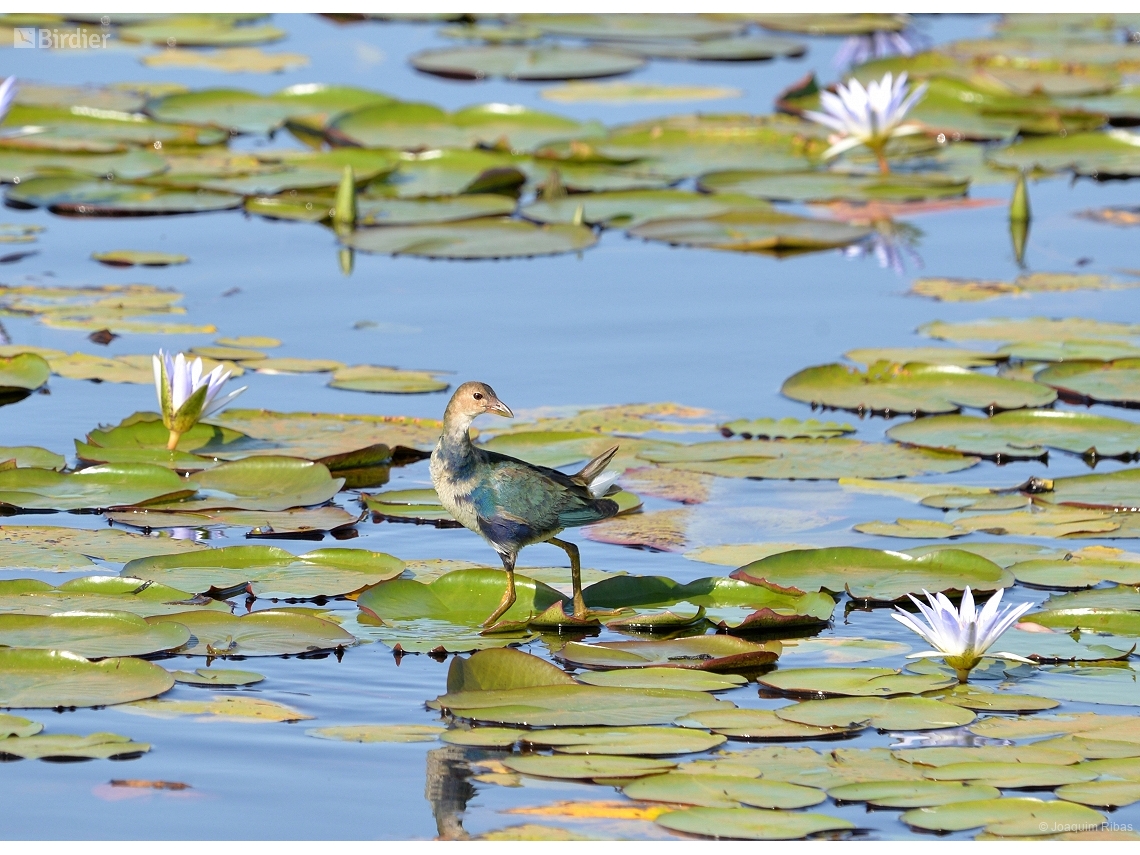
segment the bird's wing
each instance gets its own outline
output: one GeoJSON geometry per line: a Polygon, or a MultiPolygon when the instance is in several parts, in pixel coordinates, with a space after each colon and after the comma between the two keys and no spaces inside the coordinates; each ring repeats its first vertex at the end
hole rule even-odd
{"type": "Polygon", "coordinates": [[[536,467],[521,461],[508,459],[497,462],[488,483],[495,498],[493,504],[498,514],[524,521],[537,531],[551,531],[596,522],[617,514],[617,504],[609,500],[594,499],[586,488],[573,482],[565,474],[543,467],[536,467]]]}

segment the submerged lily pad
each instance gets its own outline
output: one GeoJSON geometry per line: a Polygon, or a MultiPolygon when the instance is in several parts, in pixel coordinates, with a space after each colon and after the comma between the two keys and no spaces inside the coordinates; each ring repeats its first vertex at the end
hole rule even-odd
{"type": "Polygon", "coordinates": [[[794,550],[775,554],[739,568],[731,577],[756,584],[800,591],[818,591],[845,592],[857,599],[892,601],[924,591],[961,591],[968,585],[976,591],[992,591],[1012,585],[1014,578],[1011,572],[978,555],[955,549],[947,549],[917,557],[903,553],[851,547],[794,550]]]}
{"type": "Polygon", "coordinates": [[[166,691],[174,685],[173,679],[165,669],[151,663],[132,658],[115,658],[94,662],[72,653],[56,650],[34,650],[0,649],[0,706],[11,708],[89,707],[124,703],[154,696],[166,691]]]}
{"type": "Polygon", "coordinates": [[[795,400],[842,409],[916,413],[938,413],[953,412],[963,407],[987,409],[1009,409],[1044,406],[1056,400],[1056,393],[1044,385],[989,376],[953,365],[899,364],[876,361],[863,373],[839,364],[833,364],[804,369],[786,380],[781,389],[782,394],[795,400]]]}
{"type": "Polygon", "coordinates": [[[404,570],[404,563],[388,554],[358,549],[331,548],[320,549],[297,556],[282,549],[265,546],[233,546],[181,555],[159,556],[132,560],[123,568],[122,575],[144,579],[199,593],[205,592],[212,588],[225,589],[248,582],[256,595],[277,594],[294,597],[338,596],[351,593],[398,576],[404,570]]]}
{"type": "Polygon", "coordinates": [[[31,649],[66,650],[84,657],[95,658],[144,655],[179,648],[188,641],[190,634],[184,627],[174,624],[150,625],[138,616],[125,612],[85,612],[64,612],[46,615],[0,614],[0,647],[31,649]]]}
{"type": "Polygon", "coordinates": [[[418,70],[444,77],[458,79],[481,79],[498,76],[513,80],[556,80],[604,77],[627,73],[645,64],[644,58],[596,48],[567,48],[556,46],[540,46],[486,45],[428,50],[411,56],[410,63],[418,70]]]}
{"type": "Polygon", "coordinates": [[[948,415],[916,420],[891,427],[886,433],[889,438],[905,444],[991,457],[1031,458],[1042,456],[1050,448],[1078,454],[1105,457],[1125,456],[1140,452],[1140,427],[1133,422],[1082,412],[1037,410],[1033,411],[999,413],[990,418],[961,415],[948,415]]]}
{"type": "Polygon", "coordinates": [[[311,653],[352,646],[357,640],[334,623],[305,615],[274,611],[258,611],[240,617],[224,612],[197,610],[147,618],[148,624],[171,623],[184,625],[192,634],[190,645],[177,652],[190,655],[213,656],[278,656],[311,653]]]}
{"type": "Polygon", "coordinates": [[[361,251],[432,258],[465,259],[522,258],[585,250],[596,243],[598,237],[589,229],[580,225],[536,225],[509,219],[488,217],[451,224],[433,224],[360,229],[342,239],[345,245],[361,251]]]}
{"type": "Polygon", "coordinates": [[[848,439],[796,439],[792,440],[755,440],[744,442],[715,442],[640,451],[639,457],[665,467],[728,477],[788,479],[835,479],[846,477],[890,478],[959,471],[976,465],[977,458],[952,453],[912,449],[848,439]]]}
{"type": "Polygon", "coordinates": [[[590,668],[641,668],[653,666],[729,672],[746,671],[775,663],[781,649],[778,643],[756,644],[732,636],[704,635],[670,640],[652,641],[605,642],[590,644],[571,641],[554,653],[555,659],[590,668]]]}
{"type": "MultiPolygon", "coordinates": [[[[950,686],[956,682],[954,678],[938,675],[923,675],[903,674],[891,668],[829,668],[781,669],[758,678],[758,682],[773,689],[791,694],[810,695],[836,695],[856,697],[882,698],[900,695],[917,694],[950,686]]],[[[948,717],[964,714],[960,709],[955,712],[946,711],[948,717]]],[[[788,708],[781,708],[778,715],[788,708]]]]}
{"type": "Polygon", "coordinates": [[[636,237],[664,242],[674,246],[689,246],[734,251],[767,253],[777,255],[824,250],[845,246],[861,240],[871,234],[868,229],[827,220],[807,218],[776,211],[733,212],[699,218],[676,218],[651,221],[630,229],[629,234],[636,237]]]}
{"type": "Polygon", "coordinates": [[[656,819],[657,824],[671,830],[720,839],[775,840],[789,840],[800,839],[814,833],[852,829],[856,826],[847,820],[816,813],[793,812],[747,808],[719,808],[695,807],[684,810],[665,813],[656,819]]]}

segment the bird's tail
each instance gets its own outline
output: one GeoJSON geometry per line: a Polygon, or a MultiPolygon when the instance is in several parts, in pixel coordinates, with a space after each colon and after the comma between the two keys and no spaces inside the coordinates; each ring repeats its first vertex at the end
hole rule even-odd
{"type": "Polygon", "coordinates": [[[606,495],[621,473],[616,471],[608,472],[604,471],[620,447],[614,446],[589,462],[577,473],[570,477],[577,483],[587,488],[593,498],[600,498],[606,495]]]}

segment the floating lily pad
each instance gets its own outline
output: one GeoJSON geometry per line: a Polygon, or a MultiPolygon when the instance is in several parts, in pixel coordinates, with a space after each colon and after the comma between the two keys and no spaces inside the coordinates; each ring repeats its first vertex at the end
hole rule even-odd
{"type": "MultiPolygon", "coordinates": [[[[1140,611],[1140,581],[1116,585],[1112,587],[1070,592],[1066,594],[1053,594],[1043,605],[1047,608],[1059,609],[1076,608],[1114,608],[1140,611]]],[[[1088,584],[1093,585],[1103,581],[1098,578],[1088,584]]],[[[1133,566],[1133,570],[1140,571],[1140,567],[1133,566]]],[[[1094,571],[1094,576],[1101,575],[1094,571]]],[[[1136,578],[1140,578],[1139,572],[1136,578]]]]}
{"type": "Polygon", "coordinates": [[[847,820],[814,813],[792,812],[746,808],[719,808],[696,807],[667,813],[657,818],[656,823],[671,830],[719,839],[778,840],[800,839],[814,833],[851,829],[855,826],[847,820]]]}
{"type": "Polygon", "coordinates": [[[393,490],[375,494],[361,494],[366,507],[381,518],[394,521],[402,521],[429,522],[453,527],[458,525],[451,513],[444,508],[435,490],[426,489],[393,490]]]}
{"type": "Polygon", "coordinates": [[[427,618],[401,620],[397,619],[380,620],[362,612],[343,621],[342,626],[361,640],[378,640],[398,655],[424,653],[438,657],[454,653],[465,653],[517,646],[534,640],[540,636],[523,625],[485,635],[474,621],[466,626],[439,619],[427,618]]]}
{"type": "Polygon", "coordinates": [[[700,218],[677,218],[651,221],[630,229],[629,234],[636,237],[664,242],[676,246],[688,246],[744,252],[757,252],[777,255],[824,250],[852,244],[868,236],[870,230],[828,220],[812,219],[775,211],[758,212],[732,212],[700,218]]]}
{"type": "Polygon", "coordinates": [[[1140,174],[1140,149],[1137,141],[1140,137],[1124,129],[1117,129],[1102,133],[1081,133],[1025,139],[993,152],[988,159],[997,166],[1022,169],[1037,169],[1050,172],[1070,170],[1078,174],[1098,177],[1131,176],[1140,174]]]}
{"type": "Polygon", "coordinates": [[[666,467],[728,477],[754,478],[829,479],[852,476],[886,478],[962,470],[975,465],[978,459],[951,453],[904,448],[849,439],[795,439],[795,440],[699,443],[691,445],[640,451],[639,457],[666,467]]]}
{"type": "Polygon", "coordinates": [[[257,48],[231,48],[205,52],[175,48],[169,48],[158,53],[141,57],[140,62],[149,67],[198,68],[233,73],[237,72],[258,73],[277,73],[308,65],[310,59],[302,54],[278,52],[268,53],[257,48]]]}
{"type": "Polygon", "coordinates": [[[529,731],[511,728],[489,727],[480,727],[469,729],[450,729],[439,735],[440,740],[446,743],[472,747],[497,748],[509,748],[529,731]]]}
{"type": "Polygon", "coordinates": [[[967,709],[927,698],[898,698],[865,697],[861,698],[836,698],[806,701],[776,710],[777,716],[788,721],[819,727],[836,727],[847,728],[865,723],[880,730],[929,730],[962,726],[974,720],[974,713],[967,709]]]}
{"type": "Polygon", "coordinates": [[[190,608],[229,611],[225,602],[211,601],[190,606],[186,603],[194,597],[190,593],[137,579],[117,576],[88,576],[68,581],[56,588],[36,580],[17,580],[7,583],[0,583],[0,613],[45,616],[68,612],[94,613],[107,612],[124,612],[141,617],[182,612],[190,608]]]}
{"type": "Polygon", "coordinates": [[[388,367],[364,365],[337,368],[328,386],[333,388],[355,391],[379,393],[420,393],[445,391],[450,385],[430,372],[402,370],[388,367]]]}
{"type": "Polygon", "coordinates": [[[620,756],[629,755],[649,756],[699,753],[725,743],[725,737],[690,729],[668,727],[619,727],[553,728],[527,732],[522,740],[533,745],[548,746],[563,754],[620,756]]]}
{"type": "Polygon", "coordinates": [[[244,722],[290,722],[314,718],[287,706],[273,701],[256,697],[233,695],[217,695],[208,701],[152,699],[127,704],[122,707],[123,712],[135,713],[160,718],[170,718],[186,716],[197,716],[196,721],[209,721],[220,720],[244,722]]]}
{"type": "MultiPolygon", "coordinates": [[[[190,498],[164,501],[157,509],[184,512],[196,512],[224,508],[257,511],[282,511],[296,507],[318,505],[330,500],[344,484],[344,478],[331,478],[328,468],[322,463],[281,456],[260,456],[224,463],[196,475],[194,481],[202,498],[190,498]]],[[[109,467],[94,467],[82,472],[88,472],[109,467]]]]}
{"type": "Polygon", "coordinates": [[[258,673],[233,669],[201,668],[192,672],[186,671],[176,671],[172,672],[175,682],[198,686],[227,687],[234,687],[251,685],[262,681],[266,678],[258,673]]]}
{"type": "Polygon", "coordinates": [[[73,153],[108,154],[125,151],[130,146],[153,146],[157,152],[163,145],[180,146],[210,146],[226,141],[226,132],[217,128],[150,121],[136,114],[124,117],[120,111],[112,111],[112,115],[106,116],[102,110],[78,105],[74,107],[38,107],[14,105],[8,114],[7,123],[9,127],[39,129],[34,133],[24,133],[6,137],[2,142],[2,148],[29,151],[51,151],[73,153]]]}
{"type": "Polygon", "coordinates": [[[1140,358],[1107,361],[1075,360],[1051,365],[1036,373],[1035,381],[1055,387],[1064,394],[1085,400],[1126,405],[1140,404],[1140,358]]]}
{"type": "Polygon", "coordinates": [[[677,719],[676,724],[685,727],[709,728],[715,733],[739,739],[781,741],[790,740],[811,740],[853,736],[866,727],[863,721],[845,726],[826,726],[806,725],[782,719],[773,710],[743,709],[725,709],[699,712],[677,719]]]}
{"type": "Polygon", "coordinates": [[[540,93],[542,98],[560,103],[594,103],[613,104],[716,100],[741,97],[741,90],[725,87],[711,86],[616,82],[610,83],[576,82],[543,89],[540,93]]]}
{"type": "Polygon", "coordinates": [[[501,649],[479,652],[465,659],[458,657],[453,659],[448,672],[447,688],[449,692],[510,689],[550,685],[569,685],[574,683],[573,679],[561,669],[538,657],[515,650],[501,649]]]}
{"type": "Polygon", "coordinates": [[[718,20],[705,15],[664,13],[650,14],[575,14],[534,14],[521,18],[522,22],[536,27],[547,33],[565,37],[602,41],[680,39],[702,40],[727,37],[742,30],[742,23],[730,20],[718,20]]]}
{"type": "Polygon", "coordinates": [[[1107,276],[1095,274],[1042,273],[1022,274],[1012,282],[955,278],[926,278],[915,280],[911,289],[912,293],[948,302],[969,302],[990,299],[997,297],[1087,290],[1116,290],[1132,287],[1136,287],[1137,283],[1119,281],[1107,276]]]}
{"type": "MultiPolygon", "coordinates": [[[[358,197],[358,225],[411,225],[472,219],[480,217],[510,215],[517,204],[513,198],[489,193],[422,199],[374,198],[358,197]]],[[[328,220],[332,216],[335,200],[333,196],[323,197],[285,194],[278,196],[248,198],[244,208],[249,212],[272,218],[317,222],[328,220]]]]}
{"type": "Polygon", "coordinates": [[[1003,357],[981,351],[953,348],[929,347],[920,347],[908,348],[899,348],[862,348],[849,351],[844,354],[847,359],[868,366],[883,361],[890,363],[903,364],[915,362],[931,365],[955,365],[965,368],[988,367],[1003,357]]]}
{"type": "Polygon", "coordinates": [[[21,717],[4,714],[0,714],[0,739],[7,739],[11,737],[28,737],[39,733],[43,728],[42,724],[21,717]]]}
{"type": "Polygon", "coordinates": [[[684,669],[657,667],[608,671],[586,672],[578,675],[578,681],[589,685],[634,688],[663,688],[713,692],[729,690],[745,684],[748,680],[735,674],[720,674],[684,669]]]}
{"type": "Polygon", "coordinates": [[[411,64],[418,70],[449,78],[460,79],[480,79],[497,76],[513,80],[559,80],[603,77],[623,74],[638,68],[645,63],[644,58],[596,48],[566,48],[555,46],[530,47],[506,45],[484,46],[434,49],[414,54],[410,59],[411,64]]]}
{"type": "Polygon", "coordinates": [[[190,638],[189,631],[177,624],[149,625],[141,618],[128,612],[65,612],[49,615],[0,614],[0,647],[58,650],[63,649],[88,658],[143,655],[179,648],[190,638]]]}
{"type": "Polygon", "coordinates": [[[779,655],[779,643],[757,644],[730,636],[704,635],[691,637],[657,641],[600,642],[593,645],[570,641],[553,654],[557,660],[591,668],[642,668],[651,666],[729,672],[746,671],[774,663],[779,655]]]}
{"type": "Polygon", "coordinates": [[[1025,617],[1022,621],[1056,629],[1070,630],[1077,629],[1091,633],[1107,633],[1124,636],[1140,636],[1140,613],[1122,609],[1094,608],[1078,608],[1076,609],[1057,609],[1031,613],[1025,617]]]}
{"type": "Polygon", "coordinates": [[[260,373],[273,375],[278,374],[292,374],[332,372],[344,367],[344,364],[334,360],[312,359],[282,357],[259,359],[248,367],[260,373]]]}
{"type": "Polygon", "coordinates": [[[0,464],[6,463],[10,466],[60,470],[66,468],[66,460],[63,456],[42,448],[31,446],[0,446],[0,464]]]}
{"type": "Polygon", "coordinates": [[[918,332],[932,338],[956,341],[987,341],[1046,342],[1070,339],[1100,339],[1129,338],[1140,335],[1140,324],[1133,324],[1077,318],[1055,319],[1040,317],[1018,319],[998,318],[952,323],[936,321],[919,326],[918,332]]]}
{"type": "Polygon", "coordinates": [[[458,717],[500,724],[520,724],[530,726],[617,726],[669,724],[678,717],[698,711],[730,706],[702,692],[662,689],[634,689],[572,685],[557,685],[495,691],[468,691],[440,696],[438,703],[458,717]]]}
{"type": "Polygon", "coordinates": [[[999,798],[1000,792],[997,788],[986,785],[965,782],[919,781],[882,781],[876,782],[845,784],[828,790],[828,796],[838,801],[864,802],[878,807],[895,808],[910,808],[927,807],[969,801],[999,798]]]}
{"type": "Polygon", "coordinates": [[[126,180],[141,178],[161,172],[165,167],[165,161],[154,150],[133,149],[122,152],[103,154],[67,153],[48,150],[0,150],[0,180],[12,184],[17,178],[22,183],[34,177],[66,171],[83,175],[102,178],[111,175],[126,180]]]}
{"type": "Polygon", "coordinates": [[[51,371],[49,364],[43,357],[33,353],[24,353],[12,356],[0,356],[0,402],[18,398],[45,385],[50,377],[51,371]]]}
{"type": "Polygon", "coordinates": [[[659,774],[672,768],[677,764],[668,761],[637,757],[609,756],[526,755],[517,757],[513,756],[503,761],[504,766],[520,773],[539,777],[573,779],[614,778],[629,778],[659,774]]]}
{"type": "Polygon", "coordinates": [[[0,503],[20,508],[46,510],[72,510],[130,505],[173,499],[192,494],[194,486],[167,469],[147,464],[108,464],[65,474],[53,470],[22,468],[0,471],[0,503]]]}
{"type": "Polygon", "coordinates": [[[798,57],[806,54],[807,46],[794,40],[767,36],[733,36],[695,41],[612,41],[609,45],[627,53],[658,59],[731,62],[762,61],[780,57],[798,57]]]}
{"type": "Polygon", "coordinates": [[[277,594],[294,597],[338,596],[351,593],[396,577],[403,571],[404,563],[388,554],[365,550],[336,548],[320,549],[297,556],[282,549],[265,546],[233,546],[181,555],[158,556],[133,560],[124,567],[122,575],[150,580],[171,586],[200,593],[212,588],[225,589],[248,582],[256,595],[277,594]]]}
{"type": "Polygon", "coordinates": [[[551,199],[540,199],[523,207],[521,213],[530,219],[545,223],[572,223],[576,221],[608,227],[629,228],[654,220],[681,217],[696,217],[716,215],[733,211],[769,211],[770,205],[739,194],[710,195],[671,189],[650,189],[577,194],[551,199]]]}
{"type": "Polygon", "coordinates": [[[197,610],[147,618],[147,622],[153,624],[169,622],[186,626],[192,635],[189,646],[177,652],[184,654],[208,656],[282,656],[325,651],[351,646],[356,643],[355,638],[333,623],[309,616],[284,612],[268,611],[254,612],[240,617],[224,612],[197,610]]]}
{"type": "Polygon", "coordinates": [[[10,568],[26,568],[44,570],[95,570],[91,558],[114,562],[124,562],[143,556],[192,552],[207,548],[204,544],[162,536],[145,536],[107,528],[90,530],[67,527],[10,525],[0,527],[0,543],[4,547],[3,566],[10,568]]]}
{"type": "Polygon", "coordinates": [[[306,731],[306,735],[319,738],[350,742],[371,743],[393,743],[426,742],[434,741],[447,730],[443,727],[430,725],[354,725],[310,729],[306,731]]]}
{"type": "Polygon", "coordinates": [[[783,809],[788,810],[815,805],[827,799],[821,790],[778,781],[756,780],[734,776],[692,775],[674,771],[636,781],[622,788],[625,795],[633,799],[716,808],[731,808],[745,805],[753,807],[783,809]]]}
{"type": "Polygon", "coordinates": [[[1140,782],[1130,781],[1110,781],[1106,780],[1062,785],[1056,791],[1057,797],[1065,801],[1101,808],[1118,808],[1140,801],[1140,782]]]}
{"type": "MultiPolygon", "coordinates": [[[[939,675],[920,675],[904,674],[888,668],[829,668],[781,669],[757,678],[761,684],[785,693],[803,695],[834,695],[879,698],[920,693],[948,687],[954,683],[954,679],[939,675]]],[[[947,716],[962,715],[961,711],[954,713],[947,711],[947,716]]]]}
{"type": "Polygon", "coordinates": [[[120,760],[131,759],[149,751],[151,746],[146,743],[135,742],[129,737],[108,733],[96,733],[85,737],[65,734],[44,734],[19,738],[11,738],[0,741],[0,755],[25,759],[39,759],[61,761],[100,759],[120,760]]]}
{"type": "Polygon", "coordinates": [[[739,419],[720,425],[720,429],[726,436],[739,435],[747,439],[835,438],[856,431],[850,424],[834,422],[821,422],[815,419],[803,420],[788,418],[778,419],[739,419]]]}
{"type": "Polygon", "coordinates": [[[989,418],[960,415],[937,416],[896,425],[887,431],[888,438],[905,444],[991,457],[1032,458],[1041,456],[1050,448],[1083,455],[1093,453],[1101,457],[1125,456],[1140,452],[1140,428],[1133,422],[1082,412],[1040,410],[1034,411],[1000,413],[989,418]]]}
{"type": "Polygon", "coordinates": [[[777,201],[820,202],[842,200],[892,200],[896,201],[963,196],[969,186],[967,181],[940,174],[892,173],[886,176],[846,174],[835,172],[770,172],[746,170],[705,173],[697,180],[701,190],[714,193],[737,193],[752,197],[777,201]]]}
{"type": "MultiPolygon", "coordinates": [[[[370,588],[358,597],[357,604],[361,610],[384,621],[397,620],[430,619],[461,626],[478,626],[496,609],[506,589],[506,576],[502,571],[486,568],[449,572],[428,584],[413,580],[393,579],[370,588]]],[[[543,583],[515,574],[516,602],[502,617],[506,621],[520,621],[541,613],[556,603],[563,603],[565,599],[558,591],[543,583]]]]}
{"type": "Polygon", "coordinates": [[[872,661],[889,658],[908,653],[912,650],[909,645],[899,642],[854,637],[834,636],[819,636],[811,638],[791,639],[783,641],[782,658],[793,657],[803,657],[807,659],[816,659],[827,664],[834,664],[872,661]]]}
{"type": "Polygon", "coordinates": [[[932,780],[951,781],[964,780],[975,781],[1002,789],[1050,789],[1060,785],[1090,781],[1097,777],[1097,773],[1083,768],[1079,765],[1071,766],[1026,762],[964,762],[948,764],[924,771],[924,776],[932,780]]]}
{"type": "Polygon", "coordinates": [[[1002,798],[960,802],[945,805],[909,810],[899,818],[912,827],[934,831],[959,831],[982,827],[988,832],[1005,836],[1040,836],[1075,827],[1098,828],[1105,820],[1104,816],[1086,807],[1061,801],[1043,801],[1031,798],[1002,798]]]}
{"type": "Polygon", "coordinates": [[[808,368],[787,379],[781,389],[782,394],[795,400],[843,409],[915,413],[945,413],[968,407],[987,409],[1009,409],[1045,406],[1056,399],[1056,394],[1046,386],[984,375],[954,365],[898,364],[876,362],[863,373],[839,364],[808,368]]]}
{"type": "Polygon", "coordinates": [[[1034,586],[1052,588],[1083,588],[1092,587],[1105,581],[1115,582],[1120,585],[1140,585],[1140,562],[1131,561],[1042,559],[1020,562],[1010,568],[1019,581],[1034,586]]]}
{"type": "Polygon", "coordinates": [[[92,254],[93,259],[107,265],[117,267],[143,266],[148,267],[161,267],[184,264],[190,260],[188,256],[170,253],[127,250],[117,250],[92,254]]]}
{"type": "MultiPolygon", "coordinates": [[[[1020,713],[1041,711],[1055,708],[1059,704],[1051,699],[1002,691],[996,692],[982,690],[966,685],[952,687],[948,693],[935,695],[937,700],[979,712],[1016,712],[1020,713]]],[[[1017,647],[1007,643],[1009,638],[1008,634],[1003,637],[1001,646],[1003,652],[1016,652],[1008,648],[1017,647]]]]}
{"type": "MultiPolygon", "coordinates": [[[[443,425],[438,420],[396,416],[360,415],[316,413],[282,413],[263,410],[228,409],[211,417],[210,423],[236,430],[266,444],[265,453],[326,461],[336,466],[339,458],[349,458],[363,450],[375,450],[380,445],[385,445],[396,454],[406,455],[410,450],[415,456],[418,451],[430,452],[438,440],[443,425]]],[[[238,454],[256,453],[243,451],[238,454]]]]}
{"type": "Polygon", "coordinates": [[[894,523],[872,522],[858,524],[853,528],[861,533],[904,538],[952,538],[979,531],[991,534],[1045,537],[1059,537],[1132,536],[1126,532],[1117,533],[1121,528],[1121,522],[1110,515],[1099,511],[1049,507],[1040,510],[1016,511],[968,515],[946,522],[917,519],[898,519],[894,523]]]}
{"type": "Polygon", "coordinates": [[[273,512],[228,510],[220,510],[203,513],[181,513],[142,509],[105,513],[106,518],[116,523],[150,530],[168,528],[199,528],[219,526],[248,527],[250,536],[266,536],[321,532],[347,528],[359,521],[359,517],[333,505],[273,512]]]}
{"type": "Polygon", "coordinates": [[[465,259],[521,258],[585,250],[597,242],[597,237],[590,229],[579,225],[536,225],[513,220],[489,217],[452,224],[397,226],[358,230],[342,239],[346,245],[361,251],[432,258],[465,259]]]}
{"type": "Polygon", "coordinates": [[[756,584],[801,591],[827,590],[836,593],[845,592],[857,599],[892,601],[923,591],[961,591],[968,585],[976,591],[993,591],[1013,584],[1013,574],[983,557],[960,550],[944,550],[917,557],[896,552],[849,547],[828,548],[797,550],[776,554],[744,566],[733,573],[731,577],[756,584]]]}
{"type": "Polygon", "coordinates": [[[280,40],[286,36],[285,31],[271,25],[251,22],[240,22],[230,15],[182,14],[131,24],[118,29],[118,36],[125,41],[140,43],[195,46],[244,45],[258,44],[280,40]]]}
{"type": "Polygon", "coordinates": [[[235,194],[205,191],[178,190],[109,181],[98,181],[77,177],[45,177],[32,178],[6,191],[6,198],[10,201],[34,207],[45,207],[55,213],[95,216],[135,216],[194,213],[234,209],[241,207],[241,197],[235,194]]]}
{"type": "Polygon", "coordinates": [[[173,686],[174,680],[165,669],[151,663],[131,658],[115,658],[94,662],[72,653],[56,650],[32,650],[0,649],[0,706],[15,708],[89,707],[123,703],[162,694],[173,686]]]}
{"type": "Polygon", "coordinates": [[[1037,765],[1071,766],[1084,759],[1080,753],[1045,747],[1040,743],[1028,745],[986,745],[978,747],[952,746],[896,750],[893,756],[920,767],[935,768],[955,766],[998,763],[1004,766],[1025,763],[1037,765]]]}
{"type": "Polygon", "coordinates": [[[721,566],[738,567],[776,553],[797,549],[814,548],[809,545],[795,543],[768,542],[762,543],[725,544],[697,548],[684,553],[685,558],[721,566]]]}

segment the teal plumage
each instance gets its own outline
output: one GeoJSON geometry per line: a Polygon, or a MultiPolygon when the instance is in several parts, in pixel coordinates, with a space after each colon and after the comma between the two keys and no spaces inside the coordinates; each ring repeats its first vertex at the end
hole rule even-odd
{"type": "Polygon", "coordinates": [[[580,583],[580,565],[577,547],[555,536],[565,529],[590,524],[614,516],[618,511],[618,503],[604,497],[618,473],[602,473],[618,448],[614,447],[587,464],[578,474],[570,475],[478,447],[471,442],[468,431],[473,419],[483,413],[495,413],[509,417],[514,416],[488,385],[471,382],[461,385],[448,404],[444,420],[444,431],[431,457],[431,478],[443,505],[467,528],[481,535],[499,554],[508,577],[507,591],[500,606],[486,623],[494,623],[514,602],[513,569],[519,551],[526,546],[545,541],[564,549],[570,558],[574,588],[574,612],[580,618],[585,612],[580,583]]]}

